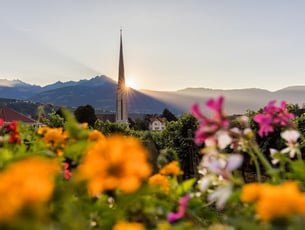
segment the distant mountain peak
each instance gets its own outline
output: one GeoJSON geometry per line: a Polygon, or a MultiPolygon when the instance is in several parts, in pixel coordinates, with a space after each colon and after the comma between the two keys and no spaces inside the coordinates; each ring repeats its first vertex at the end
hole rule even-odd
{"type": "Polygon", "coordinates": [[[8,87],[12,87],[23,86],[30,85],[28,84],[23,82],[17,79],[16,80],[0,79],[0,86],[8,87]]]}

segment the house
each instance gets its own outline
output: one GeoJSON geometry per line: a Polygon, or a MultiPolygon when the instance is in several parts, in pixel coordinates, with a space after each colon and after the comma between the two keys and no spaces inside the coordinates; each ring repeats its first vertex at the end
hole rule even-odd
{"type": "Polygon", "coordinates": [[[27,124],[33,124],[37,123],[37,121],[31,118],[12,109],[5,106],[0,106],[0,119],[3,119],[5,123],[6,122],[11,122],[15,120],[18,121],[20,121],[27,124]]]}
{"type": "Polygon", "coordinates": [[[150,117],[149,126],[149,130],[161,130],[165,129],[166,118],[160,117],[152,117],[151,119],[150,117]]]}

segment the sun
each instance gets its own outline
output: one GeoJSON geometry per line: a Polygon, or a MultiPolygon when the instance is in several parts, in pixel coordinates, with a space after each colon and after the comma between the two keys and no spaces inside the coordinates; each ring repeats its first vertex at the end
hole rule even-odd
{"type": "Polygon", "coordinates": [[[137,87],[136,82],[135,81],[131,79],[127,79],[125,83],[127,88],[131,88],[136,89],[137,87]]]}

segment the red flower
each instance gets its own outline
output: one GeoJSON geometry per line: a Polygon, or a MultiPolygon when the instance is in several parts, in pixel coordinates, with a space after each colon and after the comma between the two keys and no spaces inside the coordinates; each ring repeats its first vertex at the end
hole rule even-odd
{"type": "Polygon", "coordinates": [[[64,165],[64,179],[67,180],[72,176],[72,172],[68,170],[69,166],[69,163],[65,162],[64,165]]]}

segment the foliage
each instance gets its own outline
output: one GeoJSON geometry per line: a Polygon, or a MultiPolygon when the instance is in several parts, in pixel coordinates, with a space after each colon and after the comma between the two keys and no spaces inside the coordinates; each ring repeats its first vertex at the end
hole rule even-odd
{"type": "Polygon", "coordinates": [[[87,106],[79,106],[74,112],[74,114],[78,122],[83,123],[85,122],[88,123],[89,126],[93,127],[94,124],[97,119],[96,117],[94,108],[90,105],[85,105],[87,106]]]}
{"type": "Polygon", "coordinates": [[[194,133],[197,128],[198,124],[196,118],[189,114],[184,114],[179,117],[177,121],[166,122],[166,129],[162,131],[163,149],[171,149],[176,152],[181,164],[182,168],[185,173],[184,176],[189,177],[196,175],[196,171],[197,165],[199,161],[199,157],[198,153],[199,151],[199,147],[195,145],[193,138],[194,138],[194,133]]]}
{"type": "Polygon", "coordinates": [[[177,121],[177,117],[171,112],[166,108],[165,108],[162,113],[161,116],[161,117],[165,117],[167,121],[177,121]]]}
{"type": "Polygon", "coordinates": [[[129,126],[131,129],[138,130],[148,130],[148,123],[146,121],[139,118],[135,118],[135,120],[130,119],[129,122],[129,126]]]}
{"type": "Polygon", "coordinates": [[[168,122],[165,130],[159,132],[137,131],[120,124],[96,121],[93,128],[83,123],[78,123],[73,114],[63,110],[64,120],[57,114],[51,114],[48,126],[36,127],[15,122],[9,123],[0,122],[0,194],[1,198],[0,229],[157,229],[161,230],[174,229],[302,229],[305,222],[305,165],[302,154],[304,139],[302,127],[296,128],[304,123],[304,116],[295,118],[284,102],[280,106],[270,103],[262,110],[231,120],[227,117],[222,108],[224,97],[206,101],[206,105],[212,112],[210,117],[202,113],[197,104],[192,107],[192,115],[184,114],[175,121],[168,122]],[[256,179],[252,183],[246,184],[238,170],[245,156],[249,157],[256,171],[256,179]],[[192,173],[189,169],[194,162],[193,153],[198,155],[198,171],[192,173]],[[268,145],[259,144],[257,140],[263,142],[268,137],[268,145]]]}
{"type": "Polygon", "coordinates": [[[105,135],[114,134],[112,133],[117,133],[125,135],[128,135],[130,130],[129,129],[127,124],[119,123],[115,123],[111,122],[108,120],[104,122],[100,120],[96,120],[96,121],[93,126],[93,128],[98,130],[102,132],[105,135]]]}

